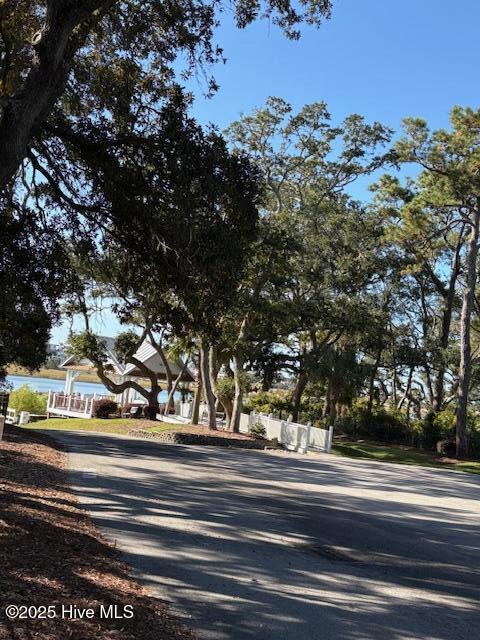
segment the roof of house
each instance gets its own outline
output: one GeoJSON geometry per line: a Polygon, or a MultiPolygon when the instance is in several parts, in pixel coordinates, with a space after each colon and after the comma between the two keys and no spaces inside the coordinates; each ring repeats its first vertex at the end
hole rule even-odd
{"type": "MultiPolygon", "coordinates": [[[[107,359],[106,364],[111,366],[115,374],[123,376],[137,377],[144,378],[144,373],[135,365],[131,363],[121,363],[114,351],[114,339],[109,337],[100,337],[105,342],[107,359]]],[[[159,378],[165,380],[166,376],[165,368],[161,358],[154,346],[146,339],[135,353],[134,357],[139,360],[158,375],[159,378]]],[[[78,371],[90,371],[95,372],[96,368],[92,362],[86,358],[78,359],[71,355],[59,367],[63,369],[78,371]]],[[[183,366],[183,362],[179,359],[176,361],[168,361],[173,377],[176,378],[180,372],[183,366]]],[[[181,381],[188,382],[194,381],[194,374],[187,368],[181,377],[181,381]]]]}

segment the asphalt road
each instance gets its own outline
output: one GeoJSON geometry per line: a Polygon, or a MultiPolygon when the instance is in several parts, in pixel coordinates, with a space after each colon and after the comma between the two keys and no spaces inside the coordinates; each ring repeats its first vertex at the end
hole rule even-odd
{"type": "Polygon", "coordinates": [[[102,434],[49,432],[68,446],[73,482],[83,503],[110,538],[114,538],[142,581],[171,605],[201,637],[210,640],[319,640],[480,639],[480,476],[332,457],[167,445],[102,434]]]}

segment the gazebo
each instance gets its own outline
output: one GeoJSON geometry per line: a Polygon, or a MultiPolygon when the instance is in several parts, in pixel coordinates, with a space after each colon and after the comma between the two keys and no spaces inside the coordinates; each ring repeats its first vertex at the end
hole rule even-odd
{"type": "MultiPolygon", "coordinates": [[[[89,359],[70,356],[59,367],[66,371],[64,393],[49,392],[48,410],[49,414],[63,415],[79,417],[91,417],[94,400],[102,397],[114,397],[117,402],[122,405],[135,401],[136,391],[130,388],[118,395],[111,394],[107,396],[100,394],[75,394],[75,381],[82,372],[96,373],[96,367],[89,359]]],[[[109,337],[101,337],[106,345],[106,363],[111,368],[109,375],[116,384],[129,380],[141,381],[145,376],[136,365],[120,362],[114,351],[114,339],[109,337]]],[[[167,380],[166,371],[162,359],[156,349],[147,339],[141,345],[135,354],[135,358],[142,362],[162,380],[167,380]]],[[[184,368],[184,364],[180,359],[176,361],[167,361],[174,380],[183,371],[180,381],[184,383],[190,383],[194,381],[194,376],[188,368],[184,368]]]]}

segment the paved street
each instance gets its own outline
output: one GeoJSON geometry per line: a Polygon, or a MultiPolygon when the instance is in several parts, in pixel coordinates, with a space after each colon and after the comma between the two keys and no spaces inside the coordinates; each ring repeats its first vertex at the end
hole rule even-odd
{"type": "Polygon", "coordinates": [[[201,638],[212,640],[320,640],[471,639],[480,637],[480,476],[339,458],[323,455],[308,457],[292,454],[166,445],[103,434],[48,431],[63,442],[71,453],[72,479],[82,501],[109,537],[114,539],[142,580],[179,613],[201,638]]]}

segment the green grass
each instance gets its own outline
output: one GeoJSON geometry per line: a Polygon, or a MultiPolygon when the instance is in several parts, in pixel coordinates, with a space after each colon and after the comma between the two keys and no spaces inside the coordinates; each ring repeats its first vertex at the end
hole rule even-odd
{"type": "Polygon", "coordinates": [[[181,425],[169,423],[160,423],[138,419],[117,418],[103,419],[93,418],[89,419],[75,418],[51,418],[46,420],[30,423],[23,426],[26,428],[51,429],[58,430],[75,430],[92,431],[108,433],[126,434],[132,429],[143,429],[151,431],[164,431],[179,430],[181,425]]]}
{"type": "Polygon", "coordinates": [[[480,461],[461,461],[454,463],[444,463],[436,461],[433,455],[410,447],[401,447],[381,445],[364,442],[341,442],[333,445],[332,450],[333,454],[346,457],[373,460],[384,462],[391,462],[399,464],[417,465],[442,469],[462,471],[472,473],[480,474],[480,461]]]}

